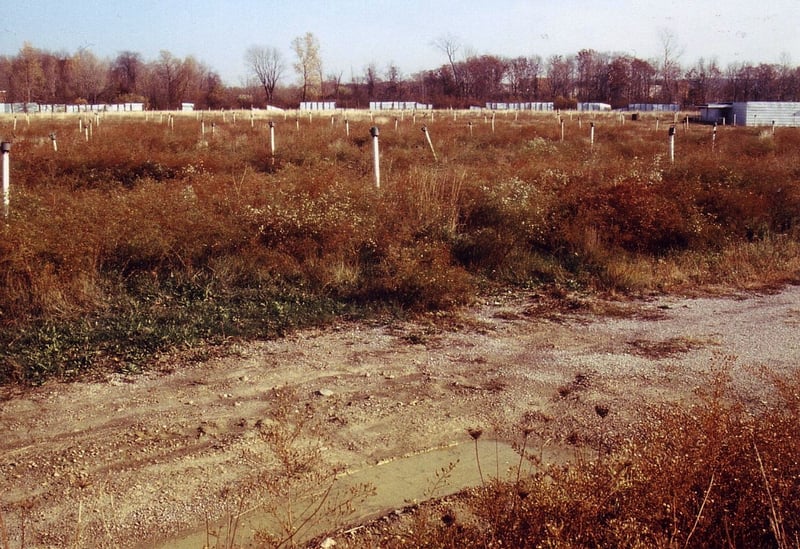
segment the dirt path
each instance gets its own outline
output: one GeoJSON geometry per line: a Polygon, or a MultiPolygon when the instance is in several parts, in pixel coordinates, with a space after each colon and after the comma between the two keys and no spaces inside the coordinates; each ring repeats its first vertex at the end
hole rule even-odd
{"type": "Polygon", "coordinates": [[[527,417],[541,435],[575,444],[593,444],[598,433],[610,430],[622,434],[647,402],[667,402],[687,398],[711,366],[735,355],[734,373],[738,384],[754,399],[764,398],[756,367],[797,368],[800,355],[800,286],[776,294],[690,299],[667,297],[633,303],[587,302],[571,311],[553,311],[554,302],[542,295],[507,296],[452,316],[433,316],[424,321],[383,325],[342,323],[323,330],[302,331],[281,340],[237,345],[225,356],[189,361],[173,357],[164,361],[164,371],[131,378],[112,377],[104,383],[51,384],[0,400],[0,507],[11,547],[151,547],[186,532],[203,530],[206,518],[216,519],[234,511],[239,494],[248,494],[248,502],[258,501],[264,491],[263,475],[275,468],[274,446],[264,434],[281,414],[306,424],[296,442],[314,441],[321,446],[320,462],[357,470],[406,455],[469,440],[467,428],[483,428],[487,438],[527,417]],[[597,406],[610,412],[606,418],[598,417],[597,406]]]}

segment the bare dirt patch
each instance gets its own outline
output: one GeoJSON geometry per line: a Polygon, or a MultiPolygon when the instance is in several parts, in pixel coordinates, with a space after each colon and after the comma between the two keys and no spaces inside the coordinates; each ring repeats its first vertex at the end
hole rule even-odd
{"type": "MultiPolygon", "coordinates": [[[[575,298],[572,305],[558,310],[543,296],[509,294],[452,315],[433,315],[414,322],[340,323],[324,329],[300,331],[280,340],[233,344],[224,355],[189,362],[176,355],[162,360],[161,370],[135,377],[113,376],[101,383],[50,384],[22,393],[7,390],[0,404],[0,508],[12,547],[152,547],[205,528],[206,519],[219,520],[235,510],[238,495],[249,494],[249,504],[259,501],[259,483],[276,459],[261,435],[290,395],[292,417],[306,419],[310,427],[298,436],[321,447],[324,462],[354,471],[449,444],[471,442],[466,429],[482,428],[485,441],[523,421],[535,424],[537,434],[563,445],[594,445],[624,435],[646,405],[687,400],[710,368],[721,360],[733,360],[736,383],[755,403],[765,398],[757,368],[796,369],[800,343],[796,336],[800,307],[800,286],[773,294],[692,298],[664,297],[633,302],[607,302],[575,298]]],[[[401,506],[408,496],[398,489],[395,503],[387,501],[385,507],[401,506]]],[[[381,484],[379,468],[371,481],[381,484]]],[[[421,477],[429,483],[436,471],[421,477]]]]}

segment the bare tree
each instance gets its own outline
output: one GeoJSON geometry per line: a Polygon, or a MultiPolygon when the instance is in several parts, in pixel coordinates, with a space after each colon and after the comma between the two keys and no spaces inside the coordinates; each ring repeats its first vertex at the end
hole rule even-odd
{"type": "Polygon", "coordinates": [[[452,35],[446,35],[446,36],[438,38],[432,43],[434,47],[444,53],[447,57],[452,72],[453,79],[456,85],[456,89],[461,93],[463,86],[463,81],[461,73],[457,66],[456,55],[459,49],[461,49],[462,45],[459,39],[452,35]]]}
{"type": "Polygon", "coordinates": [[[297,58],[294,64],[294,68],[300,77],[302,86],[301,101],[305,101],[309,95],[315,95],[319,97],[322,91],[322,64],[320,54],[320,45],[313,33],[307,32],[304,36],[295,38],[292,42],[292,48],[297,58]]]}
{"type": "Polygon", "coordinates": [[[252,46],[245,52],[245,61],[248,67],[260,82],[265,92],[268,104],[272,102],[274,97],[274,91],[282,75],[285,68],[281,53],[276,48],[260,46],[252,46]]]}
{"type": "Polygon", "coordinates": [[[681,71],[679,59],[683,53],[683,48],[678,44],[676,35],[669,29],[663,28],[659,30],[659,38],[661,45],[662,58],[661,59],[662,97],[663,101],[668,103],[673,101],[677,94],[676,85],[681,71]]]}

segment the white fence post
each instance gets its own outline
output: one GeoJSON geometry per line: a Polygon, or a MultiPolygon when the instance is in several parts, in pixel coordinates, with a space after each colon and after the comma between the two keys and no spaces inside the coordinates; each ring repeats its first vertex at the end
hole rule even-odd
{"type": "Polygon", "coordinates": [[[669,137],[670,157],[670,161],[674,163],[675,157],[675,127],[673,124],[669,129],[669,137]]]}
{"type": "Polygon", "coordinates": [[[275,125],[273,121],[269,121],[270,135],[270,144],[271,154],[273,158],[275,154],[275,125]]]}
{"type": "Polygon", "coordinates": [[[374,172],[375,176],[375,185],[378,190],[380,187],[380,171],[379,148],[379,127],[373,126],[370,130],[370,134],[373,139],[374,172]]]}
{"type": "Polygon", "coordinates": [[[2,181],[3,203],[3,209],[4,217],[7,221],[10,213],[10,185],[9,176],[10,172],[9,163],[9,159],[11,144],[10,142],[2,142],[0,145],[0,150],[2,153],[2,181]]]}

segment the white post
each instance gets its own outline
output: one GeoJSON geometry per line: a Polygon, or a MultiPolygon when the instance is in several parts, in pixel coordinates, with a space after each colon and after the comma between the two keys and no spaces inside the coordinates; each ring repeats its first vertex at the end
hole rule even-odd
{"type": "Polygon", "coordinates": [[[373,139],[374,172],[375,176],[375,186],[378,190],[380,187],[380,168],[379,145],[379,128],[374,126],[370,130],[370,134],[373,139]]]}
{"type": "Polygon", "coordinates": [[[473,125],[472,121],[469,121],[468,124],[470,136],[474,135],[473,134],[473,125]]]}
{"type": "Polygon", "coordinates": [[[495,113],[493,110],[492,114],[491,123],[491,127],[493,134],[495,130],[495,113]]]}
{"type": "Polygon", "coordinates": [[[273,121],[269,121],[270,135],[270,142],[271,154],[274,158],[275,152],[275,126],[273,121]]]}
{"type": "Polygon", "coordinates": [[[398,129],[398,118],[395,118],[395,128],[394,128],[396,132],[398,129]]]}
{"type": "Polygon", "coordinates": [[[561,140],[563,143],[565,136],[565,127],[564,120],[562,119],[560,120],[561,136],[561,140]]]}
{"type": "Polygon", "coordinates": [[[425,135],[428,143],[433,155],[435,161],[438,161],[438,159],[434,149],[430,135],[428,131],[427,126],[423,125],[422,130],[422,131],[425,135]]]}
{"type": "Polygon", "coordinates": [[[349,137],[350,133],[349,119],[345,119],[345,126],[346,136],[349,137]]]}
{"type": "Polygon", "coordinates": [[[13,131],[16,132],[17,126],[17,118],[15,114],[13,121],[13,131]]]}
{"type": "Polygon", "coordinates": [[[592,149],[594,145],[595,129],[594,122],[590,122],[590,141],[591,147],[592,149]]]}
{"type": "Polygon", "coordinates": [[[205,135],[205,124],[204,120],[201,120],[201,136],[204,137],[205,135]]]}
{"type": "Polygon", "coordinates": [[[7,221],[10,211],[10,188],[9,175],[10,171],[9,164],[9,155],[11,146],[11,142],[2,142],[0,145],[0,151],[2,151],[2,179],[3,207],[4,217],[7,221]]]}
{"type": "Polygon", "coordinates": [[[675,157],[675,127],[674,125],[670,127],[669,132],[670,159],[670,161],[674,163],[675,157]]]}
{"type": "Polygon", "coordinates": [[[713,127],[712,138],[712,151],[716,150],[715,149],[715,145],[717,134],[717,123],[715,122],[713,127]]]}
{"type": "Polygon", "coordinates": [[[775,129],[776,125],[774,119],[772,122],[772,136],[776,135],[775,134],[775,129]]]}
{"type": "Polygon", "coordinates": [[[50,136],[52,143],[54,152],[58,152],[56,137],[55,131],[50,134],[50,136]]]}

